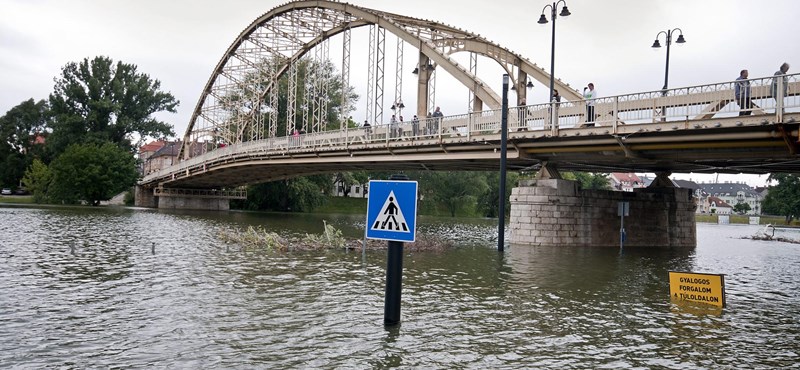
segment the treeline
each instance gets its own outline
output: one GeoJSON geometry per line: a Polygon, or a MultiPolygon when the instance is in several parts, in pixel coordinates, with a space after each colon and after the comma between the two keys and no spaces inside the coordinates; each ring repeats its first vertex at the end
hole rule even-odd
{"type": "MultiPolygon", "coordinates": [[[[247,200],[233,201],[230,206],[235,209],[279,211],[286,212],[312,212],[324,202],[337,188],[347,195],[354,184],[368,191],[369,180],[386,180],[395,173],[359,171],[357,172],[342,172],[289,179],[249,187],[247,200]]],[[[461,211],[468,210],[482,217],[498,217],[500,177],[498,172],[453,171],[407,171],[402,174],[419,183],[419,197],[420,207],[442,207],[453,217],[461,211]]],[[[565,178],[578,181],[581,188],[588,189],[610,189],[608,179],[606,174],[566,173],[565,178]]],[[[516,187],[519,179],[535,176],[535,172],[508,172],[505,192],[506,210],[510,210],[510,200],[511,190],[516,187]]]]}
{"type": "Polygon", "coordinates": [[[12,108],[0,118],[0,181],[3,187],[15,188],[21,186],[32,193],[36,202],[75,204],[81,202],[96,205],[131,187],[139,176],[134,153],[146,138],[163,138],[175,135],[172,126],[152,117],[157,112],[175,112],[178,102],[172,94],[162,91],[160,82],[137,70],[136,66],[101,56],[66,64],[56,78],[53,91],[46,100],[29,99],[12,108]]]}
{"type": "MultiPolygon", "coordinates": [[[[11,188],[22,187],[32,193],[36,202],[74,204],[83,202],[95,205],[129,189],[140,176],[137,166],[136,151],[147,140],[175,137],[172,126],[153,117],[160,112],[175,112],[179,103],[171,93],[162,91],[160,82],[137,70],[136,66],[101,56],[66,64],[56,78],[52,93],[45,99],[23,101],[0,117],[0,185],[11,188]]],[[[233,202],[232,207],[240,209],[309,212],[320,206],[336,186],[347,192],[354,183],[364,188],[370,179],[387,179],[393,173],[360,171],[325,174],[295,178],[250,186],[247,200],[233,202]]],[[[497,172],[444,172],[416,171],[404,173],[410,178],[420,182],[420,201],[446,209],[451,216],[467,207],[486,217],[497,217],[499,178],[497,172]]],[[[329,101],[339,102],[343,93],[348,95],[348,106],[343,108],[333,103],[329,104],[327,115],[328,128],[338,128],[343,117],[337,112],[353,110],[352,103],[358,99],[351,86],[338,86],[332,64],[327,63],[325,76],[332,78],[329,101]]],[[[608,188],[608,178],[602,174],[575,173],[567,176],[579,181],[584,188],[608,188]]],[[[244,93],[228,95],[223,100],[235,116],[242,99],[249,99],[244,93]]],[[[519,178],[530,177],[534,173],[508,173],[506,201],[519,178]]],[[[284,77],[279,86],[280,104],[286,106],[287,84],[284,77]]],[[[309,65],[310,61],[301,61],[301,79],[305,78],[306,71],[319,67],[309,65]]],[[[278,128],[278,136],[290,129],[281,116],[282,127],[278,128]]],[[[349,118],[347,125],[356,125],[349,118]]]]}

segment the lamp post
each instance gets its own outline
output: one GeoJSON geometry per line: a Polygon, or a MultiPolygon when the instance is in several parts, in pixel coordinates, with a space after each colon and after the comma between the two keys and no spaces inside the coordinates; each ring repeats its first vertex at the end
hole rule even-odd
{"type": "Polygon", "coordinates": [[[548,20],[545,15],[545,10],[550,6],[552,25],[551,54],[551,68],[549,86],[549,95],[548,100],[552,99],[554,87],[554,63],[555,41],[555,27],[557,15],[556,14],[556,10],[558,5],[563,3],[563,6],[559,16],[565,17],[571,14],[566,4],[565,0],[560,0],[558,1],[547,5],[543,8],[542,13],[537,23],[544,24],[548,23],[548,20]]]}
{"type": "Polygon", "coordinates": [[[659,40],[659,36],[664,33],[666,37],[666,59],[665,76],[665,80],[664,85],[662,89],[664,95],[666,95],[668,87],[669,64],[670,50],[670,46],[672,41],[672,37],[675,31],[679,31],[679,35],[675,42],[679,44],[685,43],[684,37],[680,28],[675,28],[675,29],[664,31],[658,33],[654,42],[652,48],[656,49],[661,47],[659,40]]]}

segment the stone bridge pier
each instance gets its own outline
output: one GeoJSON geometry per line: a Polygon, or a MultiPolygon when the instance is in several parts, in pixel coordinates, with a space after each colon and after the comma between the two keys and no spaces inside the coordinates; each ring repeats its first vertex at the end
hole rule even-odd
{"type": "Polygon", "coordinates": [[[218,210],[226,211],[230,209],[230,199],[246,199],[247,195],[246,191],[242,188],[232,189],[195,189],[158,187],[154,188],[149,188],[138,185],[135,188],[135,205],[139,207],[166,209],[218,210]]]}
{"type": "Polygon", "coordinates": [[[629,215],[623,219],[626,233],[625,248],[694,248],[696,244],[695,203],[690,189],[675,188],[664,173],[660,175],[650,187],[628,192],[597,190],[579,190],[577,182],[555,178],[535,180],[513,189],[511,197],[510,240],[512,244],[539,246],[620,247],[620,217],[618,213],[618,203],[629,202],[629,215]]]}

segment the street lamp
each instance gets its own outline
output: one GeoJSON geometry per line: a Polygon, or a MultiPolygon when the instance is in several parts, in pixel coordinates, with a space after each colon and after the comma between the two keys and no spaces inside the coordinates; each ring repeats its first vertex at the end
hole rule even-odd
{"type": "Polygon", "coordinates": [[[681,44],[686,42],[680,28],[675,28],[675,29],[664,31],[658,33],[654,42],[651,48],[657,49],[661,47],[659,40],[659,36],[664,33],[666,37],[666,59],[665,76],[665,80],[663,88],[663,94],[666,95],[668,87],[669,62],[670,52],[670,47],[672,39],[673,33],[678,30],[679,35],[675,42],[678,44],[681,44]]]}
{"type": "Polygon", "coordinates": [[[545,11],[549,6],[551,11],[552,29],[551,52],[551,68],[549,86],[549,99],[552,99],[554,87],[554,63],[555,41],[555,26],[557,17],[556,12],[557,6],[563,2],[563,6],[559,16],[565,17],[571,14],[566,4],[565,0],[561,0],[547,5],[543,8],[542,13],[538,21],[539,24],[545,24],[549,22],[545,15],[545,11]]]}
{"type": "Polygon", "coordinates": [[[402,115],[402,109],[406,107],[405,106],[402,101],[402,99],[400,99],[392,105],[390,109],[394,112],[396,110],[398,115],[402,115]]]}

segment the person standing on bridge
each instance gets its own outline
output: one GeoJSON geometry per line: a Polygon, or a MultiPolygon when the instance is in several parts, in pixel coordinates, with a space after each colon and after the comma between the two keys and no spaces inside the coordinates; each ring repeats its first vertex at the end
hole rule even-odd
{"type": "Polygon", "coordinates": [[[558,122],[558,109],[561,101],[561,97],[557,89],[553,89],[553,94],[551,98],[552,107],[548,110],[549,114],[548,123],[544,127],[546,130],[551,128],[553,124],[558,122]]]}
{"type": "Polygon", "coordinates": [[[595,104],[594,100],[597,98],[598,94],[594,87],[593,83],[589,83],[584,89],[583,95],[586,102],[586,126],[590,127],[594,127],[595,115],[595,109],[594,111],[595,104]]]}
{"type": "MultiPolygon", "coordinates": [[[[551,101],[555,103],[560,103],[561,101],[561,97],[558,90],[557,89],[553,89],[553,95],[551,99],[551,101]]],[[[559,104],[555,104],[557,105],[559,104]]]]}
{"type": "Polygon", "coordinates": [[[363,126],[365,134],[365,136],[367,140],[370,140],[371,134],[371,126],[368,121],[369,120],[365,120],[363,126]]]}
{"type": "Polygon", "coordinates": [[[411,122],[412,122],[412,134],[415,138],[416,137],[419,135],[419,120],[417,115],[414,115],[411,122]]]}
{"type": "Polygon", "coordinates": [[[438,133],[440,125],[442,122],[443,113],[441,112],[440,107],[437,106],[433,114],[434,121],[433,123],[433,127],[434,133],[438,133]]]}
{"type": "Polygon", "coordinates": [[[788,90],[788,82],[789,84],[787,73],[790,67],[788,63],[784,63],[780,66],[779,70],[774,73],[774,77],[772,81],[771,90],[771,94],[773,98],[777,101],[780,97],[778,95],[778,76],[782,76],[783,88],[783,97],[786,97],[788,90]]]}
{"type": "Polygon", "coordinates": [[[749,74],[748,70],[745,69],[740,71],[740,76],[736,79],[735,86],[735,97],[740,109],[739,117],[752,114],[752,108],[751,93],[750,82],[748,79],[749,74]]]}
{"type": "Polygon", "coordinates": [[[392,115],[390,120],[389,133],[389,137],[392,138],[396,137],[396,134],[399,126],[398,123],[397,119],[395,115],[392,115]]]}

